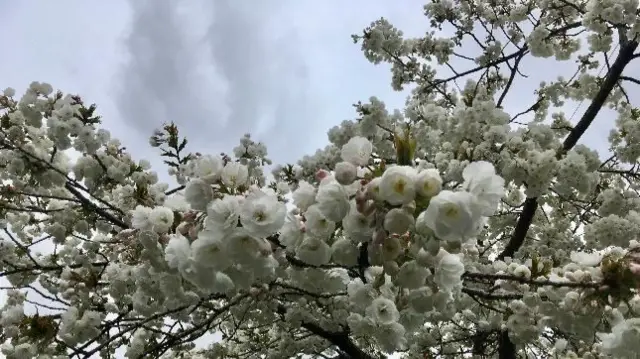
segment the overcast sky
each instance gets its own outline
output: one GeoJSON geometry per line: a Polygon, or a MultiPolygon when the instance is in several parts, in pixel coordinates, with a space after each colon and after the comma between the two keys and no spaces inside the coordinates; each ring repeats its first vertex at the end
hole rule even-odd
{"type": "Polygon", "coordinates": [[[88,101],[97,103],[106,127],[115,135],[139,158],[152,155],[147,145],[147,139],[153,128],[166,121],[175,121],[189,137],[194,151],[209,152],[230,151],[244,133],[250,132],[267,143],[273,157],[278,162],[293,161],[326,143],[326,130],[345,119],[354,117],[352,103],[376,94],[397,108],[403,104],[404,94],[393,93],[390,88],[388,67],[370,65],[350,37],[381,16],[387,17],[408,31],[418,34],[427,28],[421,12],[422,2],[350,1],[348,5],[338,0],[318,2],[288,0],[268,1],[198,0],[194,1],[150,0],[77,1],[72,0],[13,2],[1,0],[0,31],[3,35],[3,54],[0,58],[0,85],[22,89],[32,81],[45,81],[64,91],[80,94],[88,101]]]}
{"type": "MultiPolygon", "coordinates": [[[[326,130],[346,119],[355,117],[351,104],[374,95],[384,100],[390,108],[402,107],[405,95],[391,91],[388,67],[369,64],[349,36],[359,32],[373,20],[383,16],[410,35],[419,35],[428,29],[428,22],[422,14],[423,1],[349,0],[304,1],[300,0],[259,1],[255,0],[109,0],[42,0],[18,1],[0,0],[0,33],[3,39],[0,54],[0,88],[13,87],[21,91],[32,81],[48,82],[58,89],[83,96],[86,102],[98,104],[106,128],[132,152],[135,158],[159,163],[156,151],[148,146],[148,138],[154,128],[168,121],[175,121],[190,140],[192,152],[214,153],[231,150],[243,134],[249,132],[267,143],[271,156],[277,163],[292,162],[326,144],[326,130]]],[[[531,60],[524,69],[531,79],[518,87],[505,104],[516,113],[532,104],[532,91],[543,78],[549,79],[566,71],[562,64],[540,66],[531,60]]],[[[585,141],[600,150],[606,149],[605,137],[615,118],[610,114],[596,120],[585,141]]],[[[577,113],[578,118],[586,108],[586,104],[577,113]]]]}
{"type": "MultiPolygon", "coordinates": [[[[98,1],[89,0],[15,1],[0,0],[0,32],[3,36],[3,53],[0,57],[0,87],[11,86],[21,90],[32,81],[45,81],[64,91],[82,95],[87,101],[97,103],[106,127],[129,148],[136,158],[158,159],[146,142],[152,130],[164,122],[175,121],[192,142],[191,151],[210,152],[230,151],[244,133],[250,132],[267,144],[275,162],[293,161],[327,143],[326,130],[344,120],[354,118],[353,103],[377,95],[392,108],[402,106],[405,95],[391,91],[388,67],[369,64],[349,37],[383,15],[409,35],[418,35],[428,30],[427,21],[422,14],[423,1],[394,2],[379,0],[325,1],[319,2],[288,0],[271,1],[203,0],[126,0],[98,1]]],[[[522,82],[507,102],[507,109],[521,110],[531,104],[531,92],[540,81],[540,69],[531,61],[528,83],[522,82]]],[[[562,65],[544,69],[547,77],[562,73],[562,65]]]]}

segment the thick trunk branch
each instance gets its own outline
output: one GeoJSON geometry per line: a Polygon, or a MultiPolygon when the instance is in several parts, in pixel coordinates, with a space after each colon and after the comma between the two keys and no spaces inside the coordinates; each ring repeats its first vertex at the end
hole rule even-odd
{"type": "MultiPolygon", "coordinates": [[[[623,45],[615,61],[606,76],[598,92],[581,118],[573,129],[564,141],[562,150],[558,153],[558,157],[562,156],[572,149],[591,124],[604,105],[608,97],[613,90],[620,79],[623,71],[626,66],[633,58],[633,53],[638,46],[638,42],[634,41],[623,45]]],[[[499,254],[498,259],[502,260],[507,257],[512,257],[519,249],[522,245],[537,209],[538,205],[537,198],[528,198],[524,204],[523,210],[516,225],[515,229],[508,243],[503,251],[499,254]]]]}
{"type": "Polygon", "coordinates": [[[340,333],[330,332],[313,323],[307,322],[303,322],[301,326],[314,334],[320,336],[339,348],[344,355],[345,353],[349,359],[373,359],[375,358],[365,352],[352,342],[347,333],[340,333]]]}
{"type": "MultiPolygon", "coordinates": [[[[562,157],[575,146],[581,137],[589,127],[604,105],[608,97],[622,77],[622,73],[630,61],[634,59],[634,52],[638,46],[638,41],[632,41],[623,43],[616,59],[607,74],[598,92],[581,118],[573,129],[566,138],[561,149],[558,154],[558,158],[562,157]]],[[[538,207],[538,203],[537,198],[527,198],[524,204],[523,210],[516,225],[513,233],[509,241],[502,252],[497,256],[498,260],[503,260],[507,257],[513,257],[523,244],[538,207]]],[[[516,347],[511,341],[508,336],[508,332],[500,333],[500,339],[498,343],[498,354],[500,359],[507,359],[516,358],[516,347]]],[[[474,346],[479,345],[483,345],[483,340],[479,340],[474,346]]]]}
{"type": "MultiPolygon", "coordinates": [[[[341,355],[351,359],[377,359],[366,353],[353,342],[346,331],[340,332],[335,332],[327,331],[317,324],[312,322],[302,321],[301,327],[318,336],[326,340],[337,347],[341,351],[341,355]]],[[[279,305],[277,309],[278,314],[284,316],[286,312],[286,309],[284,305],[279,305]]]]}

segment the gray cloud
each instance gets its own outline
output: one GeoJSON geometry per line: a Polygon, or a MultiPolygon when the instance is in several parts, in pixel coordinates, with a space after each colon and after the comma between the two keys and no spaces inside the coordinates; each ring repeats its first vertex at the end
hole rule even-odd
{"type": "Polygon", "coordinates": [[[184,118],[205,116],[206,112],[198,103],[191,103],[190,99],[192,92],[188,81],[190,72],[195,64],[193,49],[188,47],[184,42],[185,35],[181,28],[174,1],[131,1],[132,11],[132,22],[130,31],[125,43],[129,58],[120,75],[117,99],[121,113],[128,125],[146,134],[151,134],[152,129],[164,122],[173,121],[180,122],[184,118]]]}
{"type": "Polygon", "coordinates": [[[237,144],[240,137],[248,131],[267,143],[272,158],[278,161],[293,161],[296,157],[286,149],[304,144],[304,138],[291,135],[303,129],[302,116],[312,105],[306,90],[309,81],[305,61],[296,48],[296,32],[284,24],[280,10],[262,4],[222,0],[211,3],[191,3],[192,8],[185,8],[176,1],[131,1],[133,21],[126,45],[130,58],[120,74],[119,107],[126,122],[145,135],[163,122],[174,121],[180,126],[193,145],[192,149],[209,152],[228,151],[237,144]],[[204,23],[202,34],[188,22],[196,17],[204,23]]]}
{"type": "Polygon", "coordinates": [[[212,11],[214,17],[206,35],[212,59],[228,84],[227,103],[230,111],[227,124],[220,130],[235,139],[246,132],[257,133],[257,137],[267,143],[272,157],[278,160],[294,160],[287,148],[296,147],[304,142],[301,136],[295,136],[301,129],[304,124],[300,118],[310,107],[309,97],[305,91],[309,83],[309,79],[305,62],[296,45],[300,43],[293,29],[286,25],[286,15],[279,11],[285,4],[279,3],[280,8],[267,4],[253,2],[249,7],[246,3],[230,0],[216,1],[212,11]]]}

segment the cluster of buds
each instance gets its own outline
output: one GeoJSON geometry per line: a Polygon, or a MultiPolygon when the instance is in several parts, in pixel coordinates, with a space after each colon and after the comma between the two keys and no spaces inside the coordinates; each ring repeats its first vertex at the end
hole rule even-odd
{"type": "Polygon", "coordinates": [[[321,169],[316,172],[315,177],[318,182],[322,182],[322,181],[330,176],[330,172],[326,170],[322,169],[321,169]]]}
{"type": "Polygon", "coordinates": [[[196,240],[198,233],[201,228],[201,224],[197,221],[198,215],[197,217],[197,212],[193,211],[189,211],[184,214],[182,218],[182,222],[177,226],[176,231],[191,241],[196,240]]]}
{"type": "Polygon", "coordinates": [[[356,193],[355,199],[357,211],[365,216],[369,216],[375,211],[376,207],[374,202],[370,200],[370,194],[365,190],[359,189],[356,193]]]}

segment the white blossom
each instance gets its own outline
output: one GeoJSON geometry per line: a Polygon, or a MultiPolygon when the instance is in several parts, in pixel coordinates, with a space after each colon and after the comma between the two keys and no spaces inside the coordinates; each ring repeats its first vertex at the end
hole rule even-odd
{"type": "Polygon", "coordinates": [[[174,214],[172,209],[166,207],[160,206],[152,209],[149,215],[148,219],[153,230],[159,233],[166,233],[174,224],[174,214]]]}
{"type": "Polygon", "coordinates": [[[336,164],[335,169],[335,175],[334,173],[335,178],[340,184],[344,185],[348,185],[354,182],[357,176],[357,167],[353,164],[349,162],[341,162],[336,164]]]}
{"type": "Polygon", "coordinates": [[[382,243],[380,247],[381,253],[383,258],[387,260],[395,260],[402,252],[403,248],[399,238],[395,236],[390,236],[384,238],[382,243]]]}
{"type": "Polygon", "coordinates": [[[303,240],[296,250],[296,256],[306,263],[314,266],[318,266],[326,264],[330,261],[331,255],[331,247],[321,239],[307,236],[303,240]]]}
{"type": "Polygon", "coordinates": [[[350,299],[355,305],[363,309],[369,306],[372,302],[377,296],[375,289],[369,284],[365,284],[359,279],[350,282],[347,286],[347,292],[350,299]]]}
{"type": "Polygon", "coordinates": [[[413,216],[405,210],[400,208],[394,208],[389,211],[385,216],[384,221],[384,227],[388,232],[396,234],[403,234],[413,227],[415,220],[413,216]]]}
{"type": "Polygon", "coordinates": [[[462,186],[475,196],[475,202],[479,209],[480,214],[486,216],[493,215],[504,195],[504,179],[495,173],[495,169],[491,163],[483,161],[472,162],[466,166],[462,174],[465,181],[462,186]]]}
{"type": "Polygon", "coordinates": [[[204,267],[213,268],[220,270],[225,269],[231,264],[229,254],[226,250],[224,233],[217,230],[201,231],[199,237],[191,243],[191,256],[196,264],[204,267]]]}
{"type": "Polygon", "coordinates": [[[442,187],[442,179],[438,171],[431,168],[422,170],[416,175],[415,182],[415,186],[416,192],[420,195],[425,197],[430,198],[436,195],[441,191],[442,187]]]}
{"type": "Polygon", "coordinates": [[[200,210],[204,210],[213,197],[213,191],[210,185],[202,179],[196,178],[188,182],[185,189],[185,200],[190,204],[193,209],[200,210]]]}
{"type": "MultiPolygon", "coordinates": [[[[494,3],[490,2],[430,1],[422,8],[428,30],[411,37],[382,17],[352,37],[369,62],[389,66],[393,90],[411,89],[400,109],[374,97],[355,103],[353,113],[328,131],[328,144],[290,164],[273,164],[266,146],[246,133],[235,146],[213,154],[187,140],[179,122],[162,124],[148,139],[162,166],[147,155],[145,160],[109,132],[112,121],[82,97],[59,92],[50,84],[34,81],[20,94],[10,87],[0,93],[0,274],[4,282],[0,307],[1,357],[55,359],[82,356],[233,358],[255,353],[267,359],[300,357],[311,353],[320,357],[355,356],[458,357],[463,355],[521,357],[546,355],[561,358],[636,358],[640,335],[640,171],[640,111],[632,90],[640,36],[637,0],[591,0],[584,2],[494,3]],[[206,331],[226,334],[209,348],[190,344],[206,331]],[[607,133],[589,130],[610,123],[607,133]],[[465,46],[471,36],[479,47],[465,46]],[[585,104],[579,112],[567,104],[585,104]],[[521,86],[526,76],[533,86],[521,86]]],[[[313,131],[297,131],[283,123],[274,139],[299,152],[290,136],[318,137],[313,131]]],[[[192,105],[179,96],[162,106],[192,105]]]]}
{"type": "Polygon", "coordinates": [[[328,238],[334,231],[336,226],[335,222],[328,220],[322,213],[317,204],[311,206],[304,214],[306,220],[305,225],[306,231],[309,235],[321,238],[328,238]]]}
{"type": "Polygon", "coordinates": [[[428,269],[420,265],[415,261],[408,261],[403,264],[398,273],[396,279],[397,284],[405,288],[412,289],[417,289],[422,287],[425,283],[425,281],[429,274],[430,274],[428,269]]]}
{"type": "Polygon", "coordinates": [[[297,247],[302,241],[304,237],[305,227],[303,222],[296,216],[293,213],[289,212],[286,217],[285,222],[280,232],[279,238],[281,243],[290,251],[294,251],[297,247]]]}
{"type": "Polygon", "coordinates": [[[603,258],[603,254],[595,252],[591,253],[579,252],[573,251],[570,255],[571,260],[579,264],[586,266],[597,266],[601,262],[603,258]]]}
{"type": "Polygon", "coordinates": [[[335,262],[342,265],[350,267],[357,265],[358,258],[359,254],[359,250],[355,243],[351,240],[346,238],[339,238],[333,243],[331,247],[332,251],[332,257],[335,262]]]}
{"type": "Polygon", "coordinates": [[[276,196],[262,192],[256,192],[245,199],[240,212],[240,219],[242,226],[255,236],[261,236],[266,237],[278,231],[284,224],[286,213],[286,208],[284,203],[280,202],[276,196]]]}
{"type": "Polygon", "coordinates": [[[372,218],[357,211],[356,205],[353,201],[349,212],[342,221],[342,226],[345,233],[348,237],[358,242],[363,242],[371,239],[374,230],[371,225],[372,221],[372,218]]]}
{"type": "Polygon", "coordinates": [[[320,186],[316,198],[318,208],[323,215],[329,220],[335,222],[341,221],[348,213],[351,207],[347,193],[341,184],[336,181],[331,181],[320,186]]]}
{"type": "Polygon", "coordinates": [[[197,178],[202,180],[207,183],[212,183],[216,181],[219,177],[223,168],[224,164],[220,156],[206,155],[199,158],[195,161],[195,171],[194,176],[197,178]]]}
{"type": "Polygon", "coordinates": [[[363,137],[356,136],[353,137],[342,147],[341,156],[344,161],[349,162],[357,166],[363,166],[367,165],[371,156],[373,150],[373,146],[370,141],[363,137]]]}
{"type": "Polygon", "coordinates": [[[462,282],[462,276],[465,270],[464,266],[459,256],[454,254],[444,253],[438,263],[435,272],[435,281],[439,287],[447,291],[450,291],[459,286],[462,282]]]}
{"type": "Polygon", "coordinates": [[[422,222],[433,231],[438,238],[449,241],[459,241],[474,236],[477,229],[477,224],[480,217],[474,210],[473,203],[474,199],[473,195],[467,192],[452,192],[447,190],[441,192],[430,200],[429,205],[425,211],[419,215],[417,221],[422,222]]]}
{"type": "Polygon", "coordinates": [[[605,353],[621,358],[630,358],[636,355],[636,351],[637,343],[640,338],[640,318],[632,318],[624,320],[623,319],[611,327],[611,333],[600,333],[599,338],[602,342],[602,348],[605,353]]]}
{"type": "Polygon", "coordinates": [[[378,328],[381,330],[377,333],[376,337],[384,351],[388,353],[392,353],[399,350],[403,350],[407,342],[406,337],[406,330],[403,325],[397,322],[393,322],[388,324],[382,325],[378,328]]]}
{"type": "Polygon", "coordinates": [[[400,316],[399,312],[396,307],[394,302],[386,298],[382,297],[378,297],[372,301],[371,305],[367,309],[367,314],[376,322],[380,324],[390,324],[398,321],[400,316]]]}
{"type": "Polygon", "coordinates": [[[140,229],[145,229],[149,228],[152,224],[150,217],[151,217],[152,209],[141,205],[138,205],[132,212],[132,216],[131,223],[133,228],[140,229]]]}
{"type": "Polygon", "coordinates": [[[233,229],[238,226],[243,199],[237,196],[226,196],[221,199],[217,199],[209,203],[207,207],[207,218],[206,223],[208,228],[214,229],[219,231],[226,232],[233,230],[233,229]]]}
{"type": "Polygon", "coordinates": [[[293,192],[292,196],[294,205],[301,209],[302,211],[306,211],[311,205],[315,203],[317,189],[306,181],[300,181],[297,189],[293,192]]]}
{"type": "Polygon", "coordinates": [[[248,167],[238,162],[229,162],[223,167],[221,175],[221,179],[223,184],[232,188],[245,185],[247,183],[249,176],[248,167]]]}
{"type": "Polygon", "coordinates": [[[165,249],[165,258],[170,267],[173,268],[179,269],[184,272],[190,264],[191,254],[190,244],[187,238],[181,235],[177,234],[178,235],[172,235],[165,249]]]}
{"type": "Polygon", "coordinates": [[[373,179],[367,184],[366,192],[369,196],[371,198],[375,200],[379,201],[383,200],[383,198],[380,191],[380,186],[382,181],[382,177],[377,177],[373,179]]]}
{"type": "Polygon", "coordinates": [[[386,170],[382,176],[379,186],[380,197],[392,205],[397,205],[409,203],[415,198],[415,185],[413,177],[413,171],[410,167],[400,166],[394,166],[386,170]]]}

